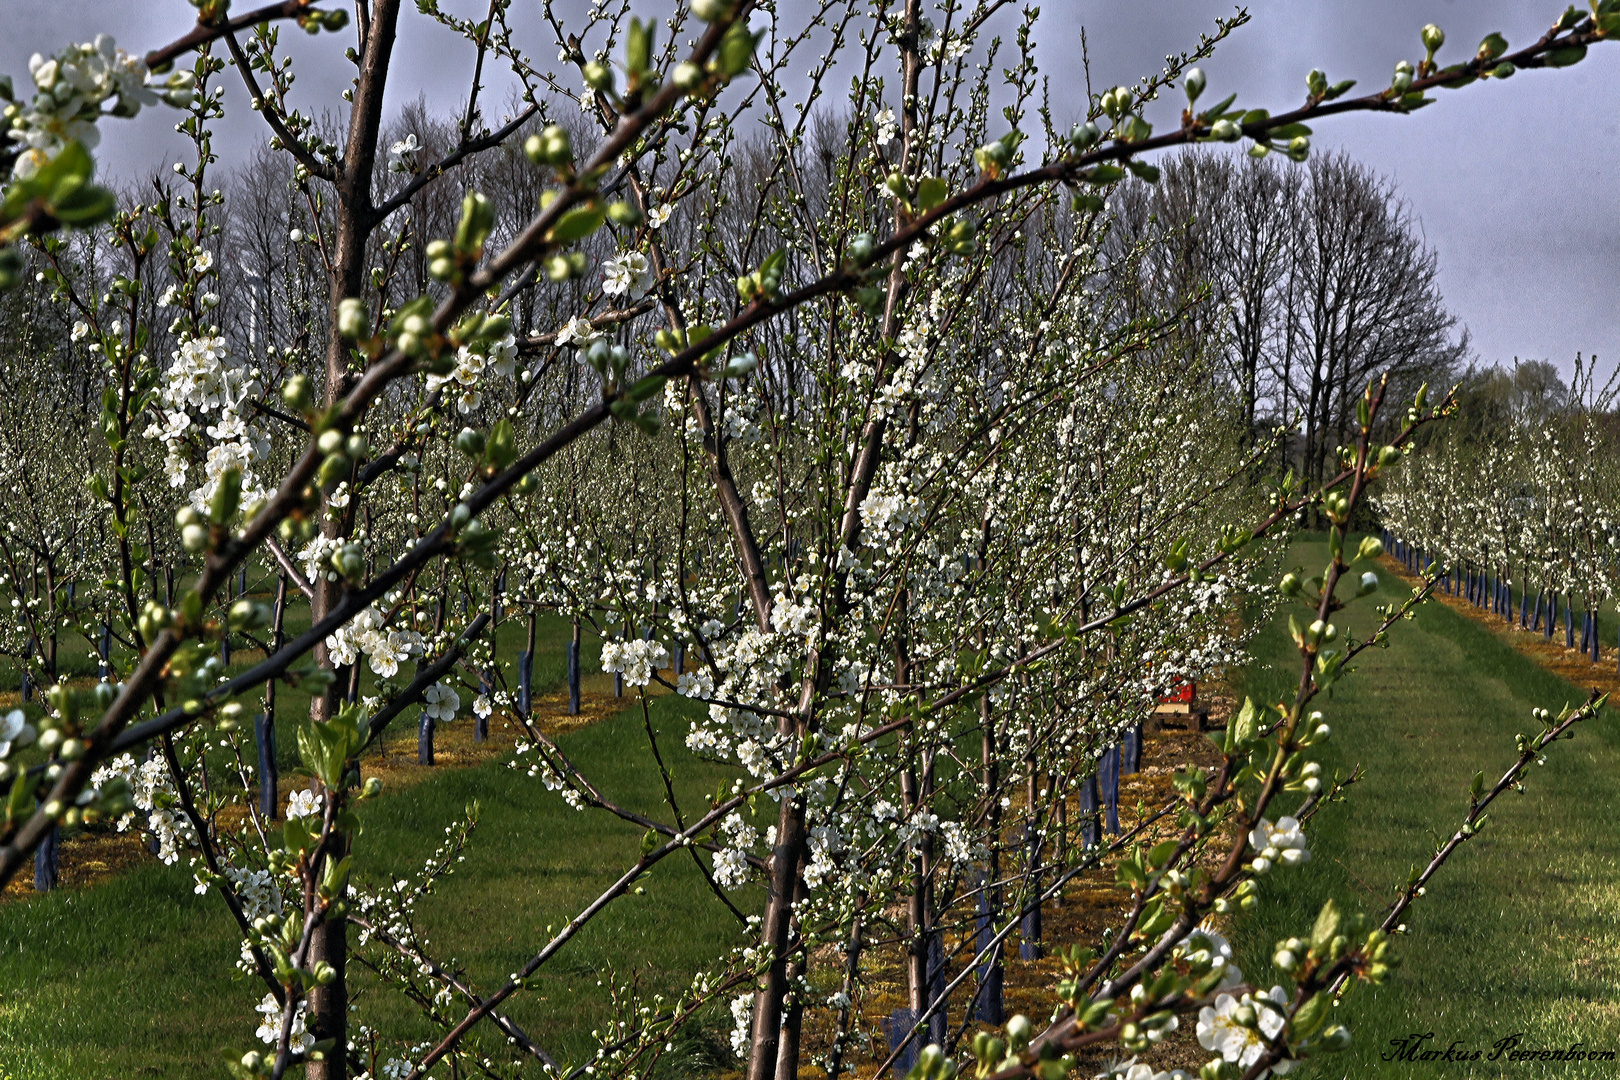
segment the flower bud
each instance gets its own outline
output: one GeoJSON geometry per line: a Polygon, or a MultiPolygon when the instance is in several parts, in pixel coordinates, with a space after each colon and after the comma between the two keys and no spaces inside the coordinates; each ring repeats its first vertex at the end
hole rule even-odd
{"type": "Polygon", "coordinates": [[[622,226],[633,227],[640,224],[644,219],[642,213],[633,203],[625,201],[617,201],[609,205],[607,209],[607,215],[610,221],[622,226]]]}
{"type": "Polygon", "coordinates": [[[614,75],[612,70],[606,65],[598,61],[591,61],[584,65],[581,71],[582,77],[587,85],[597,92],[611,94],[614,86],[614,75]]]}
{"type": "Polygon", "coordinates": [[[541,133],[529,137],[524,146],[525,152],[534,163],[555,166],[565,165],[571,163],[573,156],[570,137],[567,131],[558,125],[550,125],[541,133]]]}
{"type": "Polygon", "coordinates": [[[270,624],[273,614],[267,605],[244,597],[234,602],[228,612],[229,625],[234,629],[243,630],[262,629],[270,624]]]}
{"type": "Polygon", "coordinates": [[[187,551],[193,553],[202,551],[208,546],[209,533],[207,528],[201,524],[193,523],[184,526],[181,531],[181,540],[183,548],[187,551]]]}
{"type": "Polygon", "coordinates": [[[1293,952],[1285,948],[1276,953],[1274,960],[1276,967],[1283,971],[1292,971],[1298,962],[1293,952]]]}
{"type": "Polygon", "coordinates": [[[1192,67],[1184,73],[1184,89],[1190,105],[1195,103],[1206,87],[1206,76],[1199,67],[1192,67]]]}
{"type": "Polygon", "coordinates": [[[1223,119],[1218,121],[1211,127],[1210,136],[1214,139],[1221,141],[1235,141],[1243,135],[1240,125],[1230,119],[1223,119]]]}
{"type": "Polygon", "coordinates": [[[300,413],[308,411],[313,403],[313,388],[310,378],[301,374],[295,374],[284,381],[281,391],[281,396],[284,404],[295,411],[300,413]]]}
{"type": "Polygon", "coordinates": [[[676,88],[684,92],[689,93],[699,88],[704,80],[704,75],[700,66],[690,61],[683,61],[676,65],[672,73],[671,79],[676,88]]]}
{"type": "Polygon", "coordinates": [[[1357,561],[1363,561],[1375,559],[1381,556],[1383,552],[1383,545],[1380,539],[1376,537],[1368,536],[1361,541],[1357,554],[1357,561]]]}
{"type": "Polygon", "coordinates": [[[735,10],[735,0],[692,0],[690,7],[694,15],[706,22],[712,23],[731,17],[735,10]]]}
{"type": "Polygon", "coordinates": [[[1395,72],[1390,88],[1397,94],[1405,94],[1410,87],[1413,80],[1414,71],[1412,66],[1408,61],[1402,60],[1396,65],[1395,72]]]}
{"type": "Polygon", "coordinates": [[[1423,44],[1431,57],[1444,44],[1445,35],[1442,29],[1435,24],[1431,23],[1425,25],[1419,33],[1423,44]]]}
{"type": "Polygon", "coordinates": [[[335,429],[329,429],[321,433],[317,441],[317,449],[324,454],[331,454],[338,453],[342,448],[344,441],[343,433],[335,429]]]}
{"type": "Polygon", "coordinates": [[[1096,124],[1089,121],[1074,126],[1070,133],[1069,138],[1072,147],[1077,151],[1082,152],[1097,144],[1101,138],[1101,133],[1096,124]]]}
{"type": "Polygon", "coordinates": [[[1010,1048],[1015,1053],[1021,1053],[1028,1043],[1033,1034],[1033,1025],[1027,1016],[1020,1013],[1008,1020],[1005,1029],[1010,1048]]]}
{"type": "Polygon", "coordinates": [[[346,456],[340,453],[334,453],[327,456],[323,461],[318,471],[317,478],[318,485],[323,488],[329,488],[335,485],[346,476],[350,468],[350,463],[346,456]]]}
{"type": "Polygon", "coordinates": [[[369,321],[365,305],[360,299],[351,297],[341,300],[338,311],[338,329],[341,336],[351,339],[357,339],[365,335],[369,321]]]}

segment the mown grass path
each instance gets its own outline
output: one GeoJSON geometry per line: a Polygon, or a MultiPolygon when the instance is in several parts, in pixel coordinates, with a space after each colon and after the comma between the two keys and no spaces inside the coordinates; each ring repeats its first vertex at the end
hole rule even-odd
{"type": "MultiPolygon", "coordinates": [[[[1403,964],[1382,988],[1357,988],[1339,1011],[1357,1040],[1352,1051],[1310,1069],[1315,1077],[1620,1076],[1620,1062],[1491,1062],[1494,1043],[1518,1035],[1518,1049],[1620,1051],[1620,845],[1612,820],[1620,799],[1620,728],[1612,708],[1557,747],[1529,776],[1524,793],[1500,799],[1487,827],[1454,857],[1408,914],[1409,934],[1396,941],[1403,964]],[[1420,1050],[1482,1052],[1479,1061],[1402,1059],[1400,1040],[1431,1034],[1420,1050]]],[[[1509,629],[1499,630],[1436,602],[1393,630],[1391,648],[1366,652],[1353,674],[1318,702],[1335,732],[1318,757],[1328,772],[1365,766],[1366,777],[1351,788],[1345,803],[1323,809],[1309,832],[1314,859],[1299,871],[1280,871],[1265,883],[1262,909],[1236,926],[1235,942],[1251,980],[1270,986],[1270,955],[1278,939],[1307,932],[1324,898],[1379,918],[1410,866],[1424,863],[1466,810],[1468,781],[1478,769],[1494,780],[1514,755],[1514,734],[1534,730],[1530,710],[1584,700],[1586,691],[1546,670],[1514,647],[1509,629]]],[[[1260,633],[1244,690],[1258,699],[1282,700],[1297,682],[1297,658],[1286,632],[1286,612],[1260,633]]],[[[1354,635],[1363,636],[1375,620],[1371,602],[1362,601],[1337,620],[1354,635]]],[[[1291,560],[1316,569],[1326,558],[1325,543],[1303,541],[1291,560]]],[[[1379,566],[1385,600],[1408,589],[1388,566],[1379,566]]]]}
{"type": "MultiPolygon", "coordinates": [[[[96,875],[94,884],[0,904],[0,1080],[93,1080],[224,1075],[223,1055],[257,1048],[255,1004],[265,995],[262,983],[231,972],[240,939],[217,895],[196,895],[184,866],[165,867],[138,851],[136,858],[96,875]]],[[[416,908],[430,951],[481,989],[499,985],[545,943],[547,925],[561,926],[636,858],[642,831],[599,811],[573,811],[539,782],[506,765],[513,736],[496,725],[489,743],[472,745],[468,717],[441,731],[440,766],[415,766],[413,732],[390,733],[386,756],[362,768],[385,777],[383,797],[363,805],[355,877],[374,889],[418,872],[474,799],[480,804],[479,823],[455,872],[416,908]]],[[[644,895],[625,897],[592,923],[508,1010],[558,1060],[577,1060],[596,1044],[589,1032],[611,1018],[613,983],[634,977],[650,992],[680,991],[678,973],[700,969],[742,939],[737,920],[716,902],[689,859],[668,859],[646,878],[644,895]]],[[[563,749],[612,799],[659,817],[664,787],[648,754],[641,706],[605,696],[611,681],[600,675],[586,679],[591,724],[556,736],[563,749]]],[[[696,706],[665,694],[652,699],[649,717],[686,806],[703,805],[726,771],[692,758],[682,741],[696,706]]],[[[350,967],[358,1008],[353,1021],[424,1042],[436,1029],[356,965],[350,967]]],[[[714,1063],[722,1037],[716,1020],[669,1058],[674,1069],[714,1063]]],[[[535,681],[540,688],[558,680],[563,634],[553,632],[535,681]]],[[[306,782],[284,770],[283,793],[306,782]]],[[[502,1058],[503,1040],[491,1028],[489,1048],[502,1058]]],[[[291,707],[282,745],[291,743],[291,707]]]]}

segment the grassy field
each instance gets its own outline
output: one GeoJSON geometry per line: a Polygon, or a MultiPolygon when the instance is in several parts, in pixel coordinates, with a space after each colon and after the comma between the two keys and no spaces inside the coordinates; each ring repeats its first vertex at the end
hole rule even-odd
{"type": "MultiPolygon", "coordinates": [[[[1397,941],[1403,965],[1384,987],[1355,989],[1340,1012],[1357,1039],[1352,1050],[1309,1071],[1315,1077],[1617,1075],[1616,1065],[1392,1060],[1399,1039],[1434,1033],[1423,1047],[1444,1050],[1453,1042],[1488,1055],[1496,1041],[1519,1034],[1519,1049],[1620,1048],[1620,867],[1610,816],[1620,794],[1620,741],[1611,711],[1556,748],[1529,776],[1524,794],[1503,797],[1484,832],[1459,852],[1408,914],[1409,935],[1397,941]]],[[[1366,653],[1354,674],[1318,702],[1335,730],[1320,756],[1326,770],[1365,766],[1366,778],[1352,788],[1346,803],[1324,809],[1310,832],[1314,859],[1299,871],[1282,871],[1268,883],[1258,916],[1239,921],[1235,943],[1252,979],[1270,980],[1269,957],[1277,939],[1307,933],[1323,899],[1379,917],[1410,865],[1425,863],[1440,838],[1451,834],[1465,809],[1468,780],[1477,769],[1498,777],[1514,755],[1514,734],[1534,729],[1530,709],[1584,699],[1584,692],[1539,667],[1512,647],[1505,632],[1432,603],[1392,633],[1392,648],[1366,653]]],[[[1280,699],[1291,693],[1298,670],[1284,621],[1261,632],[1245,690],[1259,699],[1280,699]]],[[[1365,601],[1340,620],[1358,637],[1366,632],[1374,613],[1365,601]]],[[[1324,543],[1301,542],[1293,559],[1316,568],[1325,558],[1324,543]]],[[[1404,588],[1387,572],[1382,598],[1404,588]]]]}
{"type": "MultiPolygon", "coordinates": [[[[148,862],[101,884],[0,904],[0,1079],[97,1080],[110,1077],[222,1075],[220,1055],[252,1048],[260,983],[230,974],[237,950],[236,932],[217,897],[194,895],[189,873],[148,862]]],[[[543,945],[548,924],[562,924],[636,858],[641,831],[598,812],[574,812],[536,781],[494,759],[471,768],[422,770],[428,777],[389,789],[364,809],[356,878],[376,886],[417,871],[472,800],[482,812],[463,864],[417,907],[421,927],[436,957],[448,960],[478,987],[497,985],[543,945]]],[[[577,1059],[593,1044],[589,1032],[611,1018],[610,986],[632,977],[654,990],[680,989],[671,973],[696,971],[739,940],[739,924],[710,894],[689,860],[670,859],[645,880],[646,895],[623,899],[591,924],[512,1006],[509,1013],[555,1057],[577,1059]]],[[[560,744],[612,798],[644,812],[657,809],[663,787],[646,754],[625,752],[646,740],[639,706],[560,738],[560,744]]],[[[689,756],[682,743],[692,705],[673,696],[654,699],[651,715],[683,800],[714,790],[723,772],[689,756]]],[[[354,976],[358,1005],[354,1020],[412,1039],[429,1039],[433,1030],[397,995],[383,995],[364,972],[354,976]]],[[[665,1071],[706,1070],[723,1040],[718,1017],[673,1054],[665,1071]]],[[[535,680],[538,689],[561,679],[567,625],[555,619],[543,625],[535,680]]],[[[502,652],[521,649],[522,625],[515,620],[502,629],[502,652]]],[[[415,746],[410,723],[389,741],[415,746]]],[[[284,760],[292,738],[281,739],[284,760]]]]}

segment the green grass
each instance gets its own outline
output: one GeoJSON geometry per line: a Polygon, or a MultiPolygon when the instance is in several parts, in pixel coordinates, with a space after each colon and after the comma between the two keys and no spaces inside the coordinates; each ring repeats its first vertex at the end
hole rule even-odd
{"type": "MultiPolygon", "coordinates": [[[[238,948],[235,930],[216,895],[196,896],[186,868],[150,864],[102,885],[0,905],[0,1076],[84,1080],[112,1077],[221,1075],[221,1054],[252,1049],[262,984],[231,972],[238,948]]],[[[481,989],[498,985],[544,944],[548,924],[562,925],[635,859],[642,832],[599,811],[573,811],[540,783],[497,761],[467,769],[441,769],[431,778],[364,805],[356,878],[374,886],[417,872],[473,799],[481,806],[479,825],[457,871],[418,905],[419,926],[436,958],[450,961],[481,989]]],[[[711,895],[689,859],[670,858],[644,880],[646,895],[623,898],[590,924],[508,1011],[554,1057],[578,1059],[593,1043],[588,1033],[611,1018],[611,983],[634,977],[647,989],[680,990],[686,978],[741,940],[738,923],[711,895]]],[[[647,753],[639,705],[609,720],[560,739],[563,749],[614,799],[637,810],[658,812],[663,787],[647,753]]],[[[671,696],[654,699],[652,718],[687,809],[729,773],[690,757],[681,741],[693,715],[689,701],[671,696]]],[[[402,1040],[425,1041],[433,1030],[413,1009],[362,972],[353,976],[360,1008],[353,1018],[402,1040]]],[[[567,624],[547,623],[536,670],[536,690],[559,680],[567,624]]],[[[682,1048],[689,1066],[711,1060],[719,1020],[682,1048]]],[[[502,652],[520,650],[522,627],[515,619],[501,638],[502,652]]],[[[758,898],[738,898],[747,911],[758,898]]]]}
{"type": "MultiPolygon", "coordinates": [[[[1352,1050],[1311,1068],[1313,1077],[1614,1075],[1614,1066],[1550,1063],[1385,1061],[1395,1039],[1431,1032],[1442,1051],[1454,1040],[1487,1053],[1497,1040],[1520,1033],[1522,1048],[1555,1049],[1580,1041],[1589,1049],[1620,1049],[1620,867],[1609,819],[1620,792],[1620,742],[1611,713],[1556,746],[1528,776],[1525,793],[1499,799],[1486,829],[1455,855],[1405,917],[1410,935],[1396,939],[1402,965],[1382,988],[1356,987],[1338,1013],[1356,1037],[1352,1050]]],[[[1584,699],[1584,693],[1517,653],[1502,633],[1433,603],[1392,632],[1392,648],[1366,652],[1352,675],[1317,702],[1335,731],[1320,755],[1325,770],[1367,769],[1344,803],[1323,809],[1310,831],[1313,860],[1298,871],[1280,870],[1266,882],[1260,910],[1238,921],[1234,939],[1243,968],[1263,986],[1275,978],[1268,959],[1278,939],[1307,933],[1325,898],[1378,919],[1411,865],[1426,863],[1437,842],[1455,829],[1466,806],[1468,780],[1478,769],[1494,780],[1514,757],[1514,733],[1534,730],[1529,710],[1584,699]]],[[[1274,701],[1290,695],[1298,671],[1285,614],[1259,634],[1245,691],[1274,701]]],[[[1374,618],[1371,603],[1361,601],[1338,619],[1350,632],[1363,637],[1374,618]]],[[[1301,542],[1292,560],[1316,568],[1326,559],[1325,543],[1301,542]]],[[[1385,574],[1382,599],[1405,593],[1394,577],[1385,574]]]]}

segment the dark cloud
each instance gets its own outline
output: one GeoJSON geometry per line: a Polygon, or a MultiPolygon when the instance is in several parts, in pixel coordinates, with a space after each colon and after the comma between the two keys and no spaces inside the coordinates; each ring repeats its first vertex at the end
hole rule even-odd
{"type": "MultiPolygon", "coordinates": [[[[1615,86],[1620,47],[1610,45],[1569,71],[1522,73],[1511,80],[1442,93],[1440,102],[1413,116],[1360,115],[1321,122],[1314,141],[1319,150],[1343,149],[1395,179],[1439,254],[1448,304],[1470,330],[1482,359],[1551,358],[1567,371],[1577,350],[1620,360],[1616,277],[1620,267],[1620,201],[1615,194],[1620,122],[1615,86]]],[[[1368,89],[1383,85],[1398,58],[1419,59],[1418,27],[1434,20],[1449,34],[1445,56],[1462,57],[1489,31],[1502,31],[1516,47],[1543,33],[1560,4],[1525,0],[1414,3],[1410,0],[1264,0],[1249,7],[1252,17],[1205,65],[1212,99],[1237,90],[1241,102],[1277,110],[1299,103],[1308,69],[1321,66],[1332,79],[1357,78],[1368,89]]],[[[1080,46],[1084,27],[1093,89],[1137,81],[1235,9],[1211,0],[1047,0],[1036,34],[1057,117],[1072,117],[1083,107],[1086,86],[1080,46]]],[[[133,50],[183,33],[195,10],[179,0],[8,0],[8,36],[0,44],[0,69],[23,83],[29,54],[108,31],[133,50]]],[[[473,63],[470,51],[406,3],[390,96],[394,109],[419,96],[445,104],[463,99],[473,63]]],[[[129,177],[162,165],[186,150],[161,108],[130,123],[107,123],[102,155],[111,171],[129,177]]],[[[298,89],[307,101],[333,101],[352,73],[335,35],[309,39],[289,25],[282,38],[300,59],[298,89]]],[[[216,141],[226,163],[265,137],[235,84],[229,84],[233,114],[216,141]]],[[[514,5],[520,43],[544,67],[556,56],[531,4],[514,5]]],[[[481,18],[485,4],[446,0],[446,9],[481,18]]],[[[1173,121],[1180,102],[1163,102],[1149,116],[1161,124],[1173,121]]],[[[507,86],[494,88],[492,111],[499,112],[507,86]]],[[[660,11],[663,3],[637,2],[644,12],[660,11]]],[[[799,4],[783,0],[784,23],[799,4]]],[[[1011,19],[998,30],[1010,41],[1011,19]]]]}

